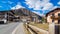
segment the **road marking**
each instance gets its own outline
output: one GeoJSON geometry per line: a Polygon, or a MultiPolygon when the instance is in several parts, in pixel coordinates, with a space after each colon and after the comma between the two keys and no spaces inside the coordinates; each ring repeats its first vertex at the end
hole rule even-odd
{"type": "Polygon", "coordinates": [[[20,25],[20,24],[13,30],[12,34],[16,34],[15,33],[19,27],[20,25]]]}

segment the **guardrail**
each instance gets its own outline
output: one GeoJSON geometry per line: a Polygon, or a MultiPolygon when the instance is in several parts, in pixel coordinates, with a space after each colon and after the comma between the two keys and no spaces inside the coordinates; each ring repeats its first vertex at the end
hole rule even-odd
{"type": "Polygon", "coordinates": [[[52,23],[53,24],[49,24],[49,32],[36,27],[29,24],[25,24],[29,27],[27,28],[30,29],[33,33],[37,34],[41,34],[39,33],[44,34],[60,34],[60,24],[56,24],[52,23]]]}
{"type": "Polygon", "coordinates": [[[35,34],[49,34],[48,31],[46,31],[42,29],[36,27],[28,24],[29,25],[27,25],[30,30],[35,34]]]}

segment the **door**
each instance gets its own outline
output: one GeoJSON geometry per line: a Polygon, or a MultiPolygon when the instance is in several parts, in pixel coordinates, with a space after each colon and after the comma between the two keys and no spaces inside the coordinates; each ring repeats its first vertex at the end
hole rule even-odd
{"type": "Polygon", "coordinates": [[[58,21],[58,24],[60,24],[60,18],[58,21]]]}
{"type": "MultiPolygon", "coordinates": [[[[58,24],[60,24],[60,19],[58,19],[58,24]]],[[[60,13],[58,13],[58,17],[60,18],[60,13]]]]}

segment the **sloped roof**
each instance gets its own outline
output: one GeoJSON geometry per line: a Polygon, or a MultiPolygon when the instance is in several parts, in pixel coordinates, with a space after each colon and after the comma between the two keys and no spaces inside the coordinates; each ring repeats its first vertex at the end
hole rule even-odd
{"type": "Polygon", "coordinates": [[[60,8],[55,8],[57,9],[54,9],[47,13],[46,16],[47,18],[48,14],[49,14],[55,11],[56,10],[60,10],[60,8]]]}

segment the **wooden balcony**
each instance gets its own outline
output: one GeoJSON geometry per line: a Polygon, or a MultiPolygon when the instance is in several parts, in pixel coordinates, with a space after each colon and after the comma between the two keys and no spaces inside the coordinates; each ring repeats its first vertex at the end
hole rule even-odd
{"type": "Polygon", "coordinates": [[[51,16],[51,19],[60,19],[60,16],[51,16]]]}

